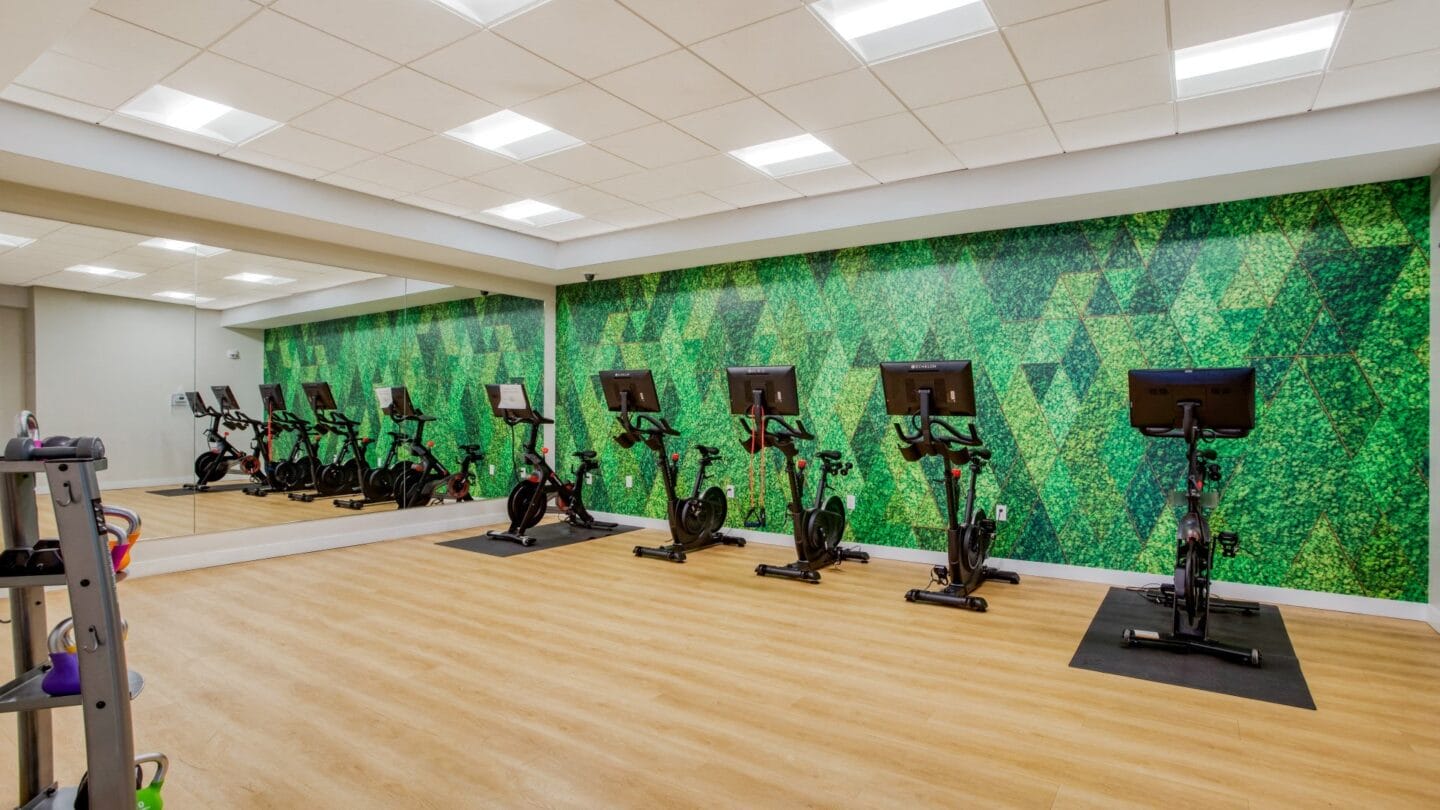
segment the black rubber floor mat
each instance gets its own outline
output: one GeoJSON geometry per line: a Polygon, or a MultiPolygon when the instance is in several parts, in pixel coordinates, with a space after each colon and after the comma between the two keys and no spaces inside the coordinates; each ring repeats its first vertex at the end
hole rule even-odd
{"type": "Polygon", "coordinates": [[[256,485],[250,482],[231,483],[210,485],[206,490],[199,492],[195,489],[181,488],[154,490],[148,491],[148,494],[171,497],[220,492],[228,492],[239,491],[256,485]]]}
{"type": "Polygon", "coordinates": [[[1070,663],[1071,667],[1187,687],[1312,710],[1316,708],[1278,607],[1263,604],[1258,615],[1211,613],[1209,635],[1217,640],[1261,651],[1262,666],[1258,668],[1197,653],[1179,653],[1172,650],[1150,647],[1127,647],[1122,640],[1122,631],[1128,628],[1168,631],[1171,623],[1171,609],[1150,602],[1138,594],[1122,588],[1110,588],[1070,663]]]}
{"type": "Polygon", "coordinates": [[[483,534],[474,537],[438,542],[439,545],[501,557],[509,557],[573,544],[638,530],[639,527],[621,525],[611,529],[590,529],[574,528],[563,522],[555,522],[534,527],[527,534],[536,540],[535,545],[526,547],[508,540],[491,538],[483,534]]]}

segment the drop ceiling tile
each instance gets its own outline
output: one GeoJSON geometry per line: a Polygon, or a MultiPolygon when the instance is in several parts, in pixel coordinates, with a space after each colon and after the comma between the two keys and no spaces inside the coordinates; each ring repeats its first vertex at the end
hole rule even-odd
{"type": "Polygon", "coordinates": [[[687,50],[678,50],[596,79],[595,84],[653,115],[665,120],[742,99],[750,95],[743,88],[687,50]]]}
{"type": "Polygon", "coordinates": [[[217,155],[231,148],[235,145],[188,132],[159,125],[148,121],[117,114],[113,114],[100,123],[109,128],[142,136],[150,139],[173,144],[213,155],[217,155]]]}
{"type": "Polygon", "coordinates": [[[1061,123],[1053,124],[1053,128],[1065,151],[1070,152],[1160,137],[1175,134],[1175,104],[1168,103],[1139,109],[1061,123]]]}
{"type": "Polygon", "coordinates": [[[0,91],[0,99],[35,108],[91,123],[97,123],[113,114],[110,109],[94,106],[16,84],[12,84],[0,91]]]}
{"type": "Polygon", "coordinates": [[[527,164],[584,185],[642,171],[642,167],[593,146],[586,144],[531,160],[527,164]]]}
{"type": "Polygon", "coordinates": [[[676,126],[719,150],[728,151],[801,134],[803,130],[758,99],[750,98],[719,107],[675,119],[671,122],[676,126]]]}
{"type": "Polygon", "coordinates": [[[503,191],[507,191],[526,198],[533,198],[565,189],[575,185],[572,181],[549,173],[525,164],[513,164],[513,165],[487,172],[474,178],[477,182],[503,191]]]}
{"type": "Polygon", "coordinates": [[[632,204],[623,199],[593,188],[580,186],[540,197],[538,200],[587,217],[628,207],[632,204]]]}
{"type": "Polygon", "coordinates": [[[677,197],[650,203],[650,207],[677,219],[682,219],[705,215],[733,209],[734,206],[701,192],[695,192],[677,197]]]}
{"type": "Polygon", "coordinates": [[[207,47],[260,9],[259,5],[248,0],[188,0],[182,3],[171,0],[100,0],[93,6],[95,10],[202,48],[207,47]]]}
{"type": "Polygon", "coordinates": [[[1310,109],[1321,83],[1322,75],[1313,75],[1239,90],[1183,100],[1178,103],[1179,127],[1181,133],[1306,112],[1310,109]]]}
{"type": "Polygon", "coordinates": [[[45,51],[16,78],[16,84],[89,106],[104,108],[109,113],[155,83],[157,77],[125,70],[116,70],[86,62],[54,51],[45,51]]]}
{"type": "Polygon", "coordinates": [[[65,224],[57,221],[0,211],[0,232],[27,238],[38,239],[64,228],[65,224]]]}
{"type": "Polygon", "coordinates": [[[716,155],[663,168],[660,172],[675,179],[691,183],[695,190],[704,190],[726,187],[750,182],[766,176],[756,170],[728,155],[716,155]]]}
{"type": "Polygon", "coordinates": [[[911,178],[960,170],[964,168],[960,161],[947,149],[942,146],[937,146],[884,156],[860,162],[857,166],[882,183],[889,183],[911,178]]]}
{"type": "Polygon", "coordinates": [[[430,133],[426,130],[392,117],[364,108],[341,99],[336,99],[291,121],[293,127],[348,143],[375,152],[388,152],[426,138],[430,133]]]}
{"type": "Polygon", "coordinates": [[[614,225],[621,228],[636,228],[672,220],[672,218],[660,212],[641,206],[631,206],[596,215],[594,219],[614,225]]]}
{"type": "Polygon", "coordinates": [[[766,102],[807,131],[813,132],[877,118],[903,111],[904,107],[887,88],[866,69],[858,69],[817,79],[767,94],[763,97],[766,102]]]}
{"type": "Polygon", "coordinates": [[[704,156],[713,152],[712,148],[666,123],[657,123],[597,141],[596,145],[610,152],[647,168],[655,168],[704,156]]]}
{"type": "Polygon", "coordinates": [[[575,85],[546,96],[515,107],[515,111],[584,141],[592,141],[654,123],[655,119],[648,114],[589,83],[575,85]]]}
{"type": "Polygon", "coordinates": [[[371,152],[351,145],[292,127],[286,126],[248,142],[244,147],[245,152],[262,154],[329,172],[335,172],[373,156],[371,152]]]}
{"type": "Polygon", "coordinates": [[[422,196],[449,204],[470,212],[482,211],[517,201],[521,198],[514,194],[487,187],[471,181],[462,180],[442,186],[427,190],[422,196]]]}
{"type": "Polygon", "coordinates": [[[478,30],[478,26],[434,3],[428,2],[396,2],[392,0],[279,0],[270,7],[276,11],[397,62],[406,63],[454,42],[478,30]]]}
{"type": "Polygon", "coordinates": [[[993,17],[999,25],[1009,25],[1028,20],[1055,14],[1095,2],[1095,0],[986,0],[993,17]]]}
{"type": "Polygon", "coordinates": [[[341,174],[349,178],[367,181],[410,194],[420,193],[429,189],[452,182],[457,178],[388,156],[381,155],[361,162],[344,170],[341,174]]]}
{"type": "Polygon", "coordinates": [[[877,184],[876,180],[861,170],[853,166],[842,166],[834,168],[794,175],[780,179],[781,183],[807,196],[813,196],[858,188],[877,184]]]}
{"type": "Polygon", "coordinates": [[[688,45],[796,8],[802,0],[725,0],[721,3],[714,0],[622,0],[628,7],[683,44],[688,45]]]}
{"type": "Polygon", "coordinates": [[[993,33],[964,40],[873,65],[871,69],[900,99],[913,108],[928,106],[1024,84],[1025,80],[1001,35],[993,33]]]}
{"type": "Polygon", "coordinates": [[[456,177],[468,177],[511,164],[511,161],[498,155],[445,136],[433,136],[426,139],[389,152],[393,157],[456,177]]]}
{"type": "Polygon", "coordinates": [[[508,107],[554,92],[578,82],[577,77],[489,31],[481,31],[415,62],[410,67],[500,106],[508,107]]]}
{"type": "Polygon", "coordinates": [[[1440,3],[1435,0],[1391,0],[1386,3],[1354,9],[1347,18],[1329,64],[1332,70],[1393,57],[1440,48],[1440,3]]]}
{"type": "Polygon", "coordinates": [[[691,46],[695,53],[753,92],[763,93],[854,68],[859,63],[849,50],[811,13],[802,7],[792,11],[736,30],[691,46]]]}
{"type": "Polygon", "coordinates": [[[494,28],[496,33],[559,66],[584,78],[593,78],[651,58],[674,49],[675,43],[643,19],[613,0],[552,0],[509,19],[494,28]]]}
{"type": "Polygon", "coordinates": [[[588,219],[578,219],[547,226],[544,230],[545,237],[559,241],[588,237],[616,231],[618,227],[610,224],[588,219]]]}
{"type": "Polygon", "coordinates": [[[273,11],[266,10],[253,17],[211,47],[214,52],[322,91],[336,95],[343,94],[392,70],[395,63],[273,11]]]}
{"type": "Polygon", "coordinates": [[[594,188],[635,203],[645,204],[653,201],[675,197],[690,192],[699,190],[699,186],[689,179],[661,169],[655,169],[596,183],[594,188]]]}
{"type": "Polygon", "coordinates": [[[1325,75],[1314,108],[1320,109],[1420,91],[1440,87],[1440,50],[1433,50],[1331,71],[1325,75]]]}
{"type": "Polygon", "coordinates": [[[884,156],[940,146],[939,142],[913,114],[906,112],[815,133],[820,140],[853,162],[865,161],[884,156]]]}
{"type": "Polygon", "coordinates": [[[1004,28],[1004,33],[1026,75],[1033,81],[1045,79],[1168,52],[1165,4],[1154,0],[1106,0],[1100,3],[1004,28]]]}
{"type": "Polygon", "coordinates": [[[330,98],[328,94],[218,55],[206,51],[165,78],[163,83],[168,87],[218,102],[281,122],[288,121],[326,102],[330,98]]]}
{"type": "Polygon", "coordinates": [[[952,152],[967,167],[972,169],[1059,154],[1063,150],[1048,125],[948,145],[952,152]]]}
{"type": "Polygon", "coordinates": [[[408,68],[400,68],[352,91],[345,96],[349,101],[435,132],[444,132],[499,111],[499,107],[456,88],[408,68]]]}
{"type": "Polygon", "coordinates": [[[774,180],[762,179],[729,187],[709,190],[709,194],[736,207],[745,207],[770,203],[802,196],[800,193],[774,180]]]}
{"type": "Polygon", "coordinates": [[[1172,100],[1172,86],[1170,60],[1169,56],[1153,56],[1142,59],[1033,83],[1032,87],[1048,119],[1052,122],[1072,120],[1163,103],[1172,100]]]}
{"type": "Polygon", "coordinates": [[[1350,5],[1350,0],[1266,0],[1259,2],[1252,0],[1170,0],[1170,13],[1172,46],[1178,49],[1221,40],[1346,10],[1350,5]]]}
{"type": "Polygon", "coordinates": [[[1011,132],[1043,125],[1046,121],[1027,86],[1021,86],[983,95],[971,97],[917,110],[916,115],[945,143],[963,142],[1006,132],[1011,132]]]}

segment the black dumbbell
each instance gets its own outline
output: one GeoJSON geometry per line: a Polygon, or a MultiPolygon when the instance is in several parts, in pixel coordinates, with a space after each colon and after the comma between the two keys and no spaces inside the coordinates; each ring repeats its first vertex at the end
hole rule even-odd
{"type": "Polygon", "coordinates": [[[85,437],[73,438],[58,436],[44,440],[39,446],[33,440],[26,438],[18,438],[10,439],[6,446],[4,458],[11,461],[47,460],[92,460],[105,458],[105,450],[102,439],[95,437],[85,437]]]}

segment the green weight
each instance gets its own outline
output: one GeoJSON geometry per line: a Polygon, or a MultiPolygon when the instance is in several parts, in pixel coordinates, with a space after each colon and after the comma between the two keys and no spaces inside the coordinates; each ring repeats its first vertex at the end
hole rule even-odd
{"type": "Polygon", "coordinates": [[[138,756],[136,760],[137,766],[137,775],[141,773],[143,764],[147,762],[153,762],[156,766],[156,772],[148,785],[140,788],[137,780],[136,810],[163,810],[163,801],[161,793],[168,768],[168,757],[161,753],[152,753],[138,756]]]}

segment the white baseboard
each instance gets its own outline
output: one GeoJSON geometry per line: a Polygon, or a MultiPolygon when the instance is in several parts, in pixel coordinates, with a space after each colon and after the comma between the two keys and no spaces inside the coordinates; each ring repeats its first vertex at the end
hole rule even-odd
{"type": "MultiPolygon", "coordinates": [[[[1438,633],[1440,633],[1440,604],[1434,603],[1429,605],[1426,620],[1431,627],[1438,633]]],[[[1440,587],[1440,583],[1432,583],[1432,587],[1440,587]]]]}
{"type": "MultiPolygon", "coordinates": [[[[1440,609],[1428,604],[1278,587],[1216,581],[1214,588],[1217,596],[1276,604],[1429,622],[1440,632],[1440,609]]],[[[992,565],[1019,574],[1098,583],[1118,587],[1142,586],[1163,581],[1162,575],[1061,564],[993,558],[992,565]]],[[[946,555],[942,552],[859,543],[848,543],[869,552],[872,558],[918,563],[929,566],[946,564],[946,555]]],[[[745,538],[749,542],[773,545],[792,546],[794,541],[789,534],[728,528],[725,533],[745,538]]],[[[597,518],[668,532],[667,520],[614,513],[595,512],[597,518]]]]}
{"type": "Polygon", "coordinates": [[[507,520],[503,498],[463,503],[449,503],[413,509],[364,514],[352,514],[302,522],[206,534],[141,541],[135,548],[128,572],[132,576],[146,576],[299,554],[500,523],[507,520]]]}

